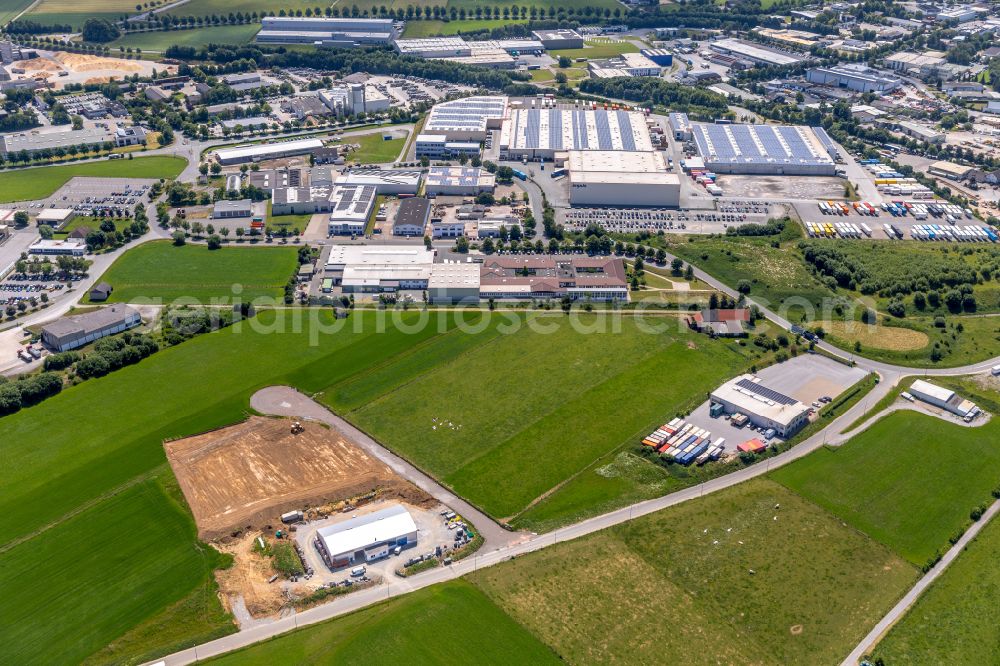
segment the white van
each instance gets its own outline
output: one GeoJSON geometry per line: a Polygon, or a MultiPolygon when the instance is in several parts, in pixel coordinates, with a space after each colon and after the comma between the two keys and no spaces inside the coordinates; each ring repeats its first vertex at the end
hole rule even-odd
{"type": "Polygon", "coordinates": [[[366,568],[363,566],[352,568],[350,573],[351,577],[355,577],[358,578],[364,576],[366,572],[366,568]]]}
{"type": "Polygon", "coordinates": [[[991,374],[994,376],[1000,376],[1000,365],[996,365],[991,368],[991,374]]]}

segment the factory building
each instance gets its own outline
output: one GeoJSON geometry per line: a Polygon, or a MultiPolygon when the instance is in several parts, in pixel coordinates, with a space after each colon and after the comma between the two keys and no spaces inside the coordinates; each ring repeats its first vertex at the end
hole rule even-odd
{"type": "Polygon", "coordinates": [[[628,301],[628,288],[623,261],[618,258],[547,255],[497,255],[486,257],[481,266],[480,285],[480,298],[526,300],[543,299],[560,299],[566,295],[575,300],[588,298],[597,301],[628,301]]]}
{"type": "Polygon", "coordinates": [[[806,74],[806,80],[816,84],[846,89],[858,92],[890,92],[902,86],[902,80],[897,77],[883,74],[865,65],[859,64],[843,64],[831,67],[819,67],[808,70],[806,74]]]}
{"type": "Polygon", "coordinates": [[[370,293],[395,292],[399,290],[425,290],[433,268],[434,251],[425,249],[422,245],[385,245],[373,246],[351,245],[333,245],[323,273],[346,293],[370,293]]]}
{"type": "Polygon", "coordinates": [[[417,528],[410,513],[401,505],[395,505],[384,509],[351,518],[317,530],[314,545],[319,554],[331,571],[352,565],[363,564],[388,557],[396,547],[408,548],[417,545],[417,528]]]}
{"type": "Polygon", "coordinates": [[[900,121],[894,123],[890,122],[899,132],[925,142],[936,144],[943,144],[946,139],[946,134],[933,129],[925,125],[911,121],[900,121]]]}
{"type": "Polygon", "coordinates": [[[81,146],[91,147],[106,144],[114,145],[116,136],[108,129],[94,127],[77,130],[68,130],[42,133],[37,131],[32,131],[13,134],[5,134],[0,137],[0,152],[5,156],[24,151],[29,154],[44,150],[64,149],[81,146]]]}
{"type": "Polygon", "coordinates": [[[371,169],[359,168],[346,171],[335,180],[337,186],[373,186],[378,194],[399,195],[403,194],[416,195],[419,189],[422,173],[419,169],[406,170],[402,169],[371,169]]]}
{"type": "Polygon", "coordinates": [[[471,262],[446,262],[433,265],[432,272],[427,284],[428,299],[429,303],[445,303],[449,304],[470,303],[478,303],[480,299],[480,264],[471,262]]]}
{"type": "Polygon", "coordinates": [[[656,62],[639,53],[625,53],[615,58],[597,61],[593,61],[588,65],[591,75],[596,78],[612,78],[616,76],[651,77],[659,77],[661,73],[661,68],[656,62]]]}
{"type": "Polygon", "coordinates": [[[429,219],[431,206],[428,199],[421,197],[414,197],[403,200],[399,205],[393,225],[393,235],[410,237],[415,236],[423,236],[429,219]]]}
{"type": "Polygon", "coordinates": [[[940,52],[929,52],[921,54],[906,51],[893,54],[885,58],[885,66],[893,70],[924,77],[935,75],[940,67],[947,62],[943,54],[937,54],[940,52]]]}
{"type": "Polygon", "coordinates": [[[45,346],[57,352],[62,352],[78,348],[104,337],[130,329],[141,324],[141,318],[138,311],[124,304],[117,304],[82,314],[63,317],[43,327],[41,339],[45,346]]]}
{"type": "Polygon", "coordinates": [[[463,154],[469,156],[478,156],[481,151],[481,144],[477,142],[469,142],[449,141],[445,135],[420,133],[415,140],[415,154],[417,158],[427,157],[429,159],[450,159],[463,154]]]}
{"type": "Polygon", "coordinates": [[[330,195],[331,191],[329,186],[311,186],[309,187],[297,187],[275,188],[272,193],[272,200],[271,211],[272,215],[297,215],[323,213],[331,211],[330,195]]]}
{"type": "Polygon", "coordinates": [[[374,207],[376,199],[376,189],[372,186],[339,186],[334,188],[330,195],[331,210],[329,220],[328,231],[329,235],[359,235],[363,234],[374,207]]]}
{"type": "Polygon", "coordinates": [[[428,116],[423,129],[424,134],[444,136],[450,142],[481,142],[485,140],[489,131],[500,128],[507,114],[508,98],[504,96],[475,96],[441,103],[434,106],[428,116]]]}
{"type": "Polygon", "coordinates": [[[458,36],[450,37],[419,38],[413,39],[396,39],[393,43],[395,50],[404,55],[426,58],[440,58],[469,56],[472,52],[471,48],[464,38],[458,36]]]}
{"type": "Polygon", "coordinates": [[[429,196],[443,195],[472,196],[486,192],[492,192],[495,188],[495,176],[482,168],[474,167],[430,167],[425,179],[425,193],[429,196]]]}
{"type": "Polygon", "coordinates": [[[618,110],[549,109],[515,109],[502,126],[499,149],[501,159],[541,159],[552,160],[557,152],[576,150],[624,151],[648,152],[654,150],[644,115],[640,113],[618,110]]]}
{"type": "Polygon", "coordinates": [[[324,146],[320,139],[300,139],[290,141],[276,142],[221,149],[215,151],[216,159],[223,165],[232,165],[308,154],[324,146]]]}
{"type": "Polygon", "coordinates": [[[262,26],[255,38],[256,43],[290,44],[311,44],[324,47],[349,48],[365,45],[388,44],[399,34],[392,19],[356,18],[282,17],[265,17],[262,21],[262,26]]]}
{"type": "Polygon", "coordinates": [[[248,199],[240,200],[220,200],[214,203],[212,214],[212,219],[235,219],[252,217],[252,201],[248,199]]]}
{"type": "Polygon", "coordinates": [[[556,29],[537,30],[532,33],[535,39],[543,45],[545,49],[550,50],[580,49],[584,47],[584,40],[582,36],[574,30],[566,28],[556,29]]]}
{"type": "Polygon", "coordinates": [[[569,195],[571,205],[588,206],[679,207],[680,181],[676,174],[668,172],[663,152],[656,152],[572,150],[568,152],[566,165],[569,175],[570,188],[569,195]]]}
{"type": "Polygon", "coordinates": [[[918,378],[913,383],[907,393],[922,401],[948,411],[964,418],[970,419],[978,413],[978,407],[972,402],[961,397],[953,391],[918,378]]]}
{"type": "Polygon", "coordinates": [[[695,124],[692,128],[694,141],[707,169],[713,172],[731,174],[792,175],[836,175],[836,166],[831,151],[834,147],[823,129],[797,126],[749,125],[725,124],[695,124]]]}
{"type": "Polygon", "coordinates": [[[809,59],[803,55],[771,48],[733,38],[726,38],[709,43],[710,48],[718,53],[738,58],[755,64],[783,66],[793,65],[809,59]]]}
{"type": "Polygon", "coordinates": [[[721,405],[726,414],[745,414],[755,426],[774,429],[780,437],[787,438],[796,432],[808,422],[809,407],[795,399],[780,393],[763,385],[758,377],[748,374],[744,374],[729,381],[710,393],[710,400],[721,405]]]}
{"type": "Polygon", "coordinates": [[[339,116],[350,115],[362,113],[373,113],[388,110],[390,106],[390,99],[373,86],[361,84],[348,84],[317,92],[318,99],[333,113],[339,116]]]}
{"type": "Polygon", "coordinates": [[[671,67],[673,63],[673,54],[669,51],[665,49],[643,49],[639,52],[660,67],[671,67]]]}

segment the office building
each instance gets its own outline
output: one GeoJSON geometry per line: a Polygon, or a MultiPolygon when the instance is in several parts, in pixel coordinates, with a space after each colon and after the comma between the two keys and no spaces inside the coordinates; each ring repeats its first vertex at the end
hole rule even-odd
{"type": "Polygon", "coordinates": [[[551,255],[495,255],[486,257],[481,265],[480,288],[480,299],[544,300],[559,299],[567,296],[574,300],[587,299],[598,301],[628,301],[628,288],[623,261],[618,258],[551,255]]]}
{"type": "Polygon", "coordinates": [[[481,153],[481,144],[475,141],[465,142],[448,140],[446,135],[420,133],[415,140],[415,154],[417,158],[427,157],[429,159],[452,159],[460,155],[477,156],[481,153]]]}
{"type": "Polygon", "coordinates": [[[330,197],[331,210],[328,225],[328,235],[360,235],[364,233],[367,223],[371,216],[376,202],[376,192],[373,186],[339,186],[333,188],[330,197]]]}

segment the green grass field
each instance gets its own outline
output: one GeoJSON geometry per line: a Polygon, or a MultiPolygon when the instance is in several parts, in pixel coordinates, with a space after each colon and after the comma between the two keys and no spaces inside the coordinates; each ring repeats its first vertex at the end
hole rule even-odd
{"type": "MultiPolygon", "coordinates": [[[[119,47],[132,48],[139,48],[145,51],[163,52],[172,45],[200,47],[210,43],[226,45],[241,45],[250,43],[260,28],[260,24],[252,23],[244,25],[230,25],[167,31],[136,32],[127,34],[110,43],[113,50],[119,47]]],[[[180,6],[185,9],[188,4],[180,6]]]]}
{"type": "Polygon", "coordinates": [[[6,25],[9,21],[14,19],[20,12],[25,10],[32,4],[32,0],[0,0],[0,25],[6,25]]]}
{"type": "Polygon", "coordinates": [[[357,665],[400,663],[453,664],[465,655],[479,664],[559,664],[559,660],[546,646],[494,605],[484,594],[466,581],[460,580],[441,584],[349,615],[335,621],[313,626],[211,661],[219,665],[267,665],[278,663],[357,665]]]}
{"type": "Polygon", "coordinates": [[[232,302],[235,284],[240,286],[239,298],[246,301],[256,297],[282,298],[285,285],[297,267],[297,250],[290,247],[226,247],[211,252],[206,246],[192,244],[176,247],[169,241],[154,241],[139,246],[123,254],[100,279],[114,286],[111,302],[170,301],[177,299],[194,299],[201,303],[214,302],[232,302]]]}
{"type": "Polygon", "coordinates": [[[481,30],[490,30],[505,24],[526,23],[528,20],[516,19],[510,19],[504,21],[473,19],[451,21],[431,20],[408,21],[404,33],[405,38],[420,38],[441,35],[453,35],[463,32],[473,32],[481,30]]]}
{"type": "MultiPolygon", "coordinates": [[[[73,218],[67,225],[58,231],[54,232],[53,238],[66,238],[70,233],[79,228],[86,227],[92,230],[99,230],[101,224],[104,220],[101,218],[86,216],[79,216],[73,218]]],[[[129,226],[134,221],[130,218],[126,219],[114,219],[115,227],[117,231],[121,231],[129,226]]]]}
{"type": "Polygon", "coordinates": [[[75,176],[104,177],[163,178],[175,178],[186,167],[186,159],[170,156],[149,156],[126,160],[99,161],[77,164],[14,170],[0,172],[0,202],[26,201],[48,197],[75,176]]]}
{"type": "Polygon", "coordinates": [[[874,657],[880,657],[888,664],[905,664],[935,666],[939,664],[1000,664],[1000,625],[996,622],[997,599],[1000,592],[1000,569],[996,565],[1000,555],[1000,524],[994,519],[925,593],[873,651],[874,657]]]}
{"type": "Polygon", "coordinates": [[[348,161],[363,164],[376,164],[396,161],[406,144],[406,138],[396,138],[388,140],[383,140],[383,132],[345,137],[343,143],[354,144],[359,144],[360,148],[348,154],[348,161]]]}
{"type": "MultiPolygon", "coordinates": [[[[206,561],[197,564],[190,554],[186,565],[175,570],[173,560],[198,547],[188,521],[170,517],[177,504],[170,496],[149,492],[143,501],[116,501],[119,494],[157,472],[172,480],[162,448],[163,439],[185,436],[242,420],[249,409],[248,398],[257,387],[288,383],[311,393],[381,363],[438,334],[433,327],[406,334],[391,324],[377,334],[374,313],[357,313],[348,320],[335,321],[329,311],[278,311],[262,312],[256,319],[160,352],[146,360],[101,379],[84,382],[39,405],[2,419],[0,493],[0,568],[6,600],[48,599],[57,591],[66,602],[7,604],[0,628],[0,662],[28,663],[5,653],[33,649],[32,661],[52,663],[51,655],[37,649],[38,641],[21,644],[28,631],[51,631],[54,624],[66,627],[66,636],[79,636],[64,662],[78,662],[110,641],[115,647],[100,653],[136,660],[205,638],[226,625],[215,596],[196,593],[205,580],[206,561]],[[151,556],[123,563],[133,548],[117,542],[126,537],[146,544],[142,529],[157,537],[157,546],[145,545],[151,556]],[[58,545],[58,563],[74,561],[59,568],[45,569],[44,587],[37,575],[12,575],[28,565],[40,568],[58,545]],[[124,581],[113,581],[116,567],[128,576],[124,581]],[[142,609],[131,614],[133,598],[142,600],[142,609]],[[103,566],[100,578],[87,572],[103,566]],[[169,590],[157,582],[162,576],[169,590]]],[[[418,318],[413,312],[401,315],[403,324],[418,318]]]]}
{"type": "MultiPolygon", "coordinates": [[[[488,332],[496,338],[456,356],[451,346],[463,347],[465,341],[446,336],[418,357],[404,358],[405,368],[375,368],[369,384],[357,377],[351,385],[329,388],[322,399],[338,410],[351,410],[348,417],[391,448],[409,458],[496,517],[513,517],[543,495],[607,454],[635,441],[690,399],[703,396],[723,378],[736,373],[747,361],[724,346],[673,328],[667,334],[647,335],[630,319],[623,320],[620,334],[584,335],[575,332],[565,317],[548,316],[535,319],[537,325],[553,329],[541,335],[526,327],[511,336],[488,332]],[[626,395],[628,408],[607,410],[603,407],[622,400],[626,395]],[[385,390],[402,375],[413,379],[393,390],[385,390]],[[685,382],[650,381],[650,378],[684,376],[685,382]],[[362,386],[364,401],[353,398],[362,386]]],[[[611,325],[608,317],[592,315],[581,320],[596,327],[611,325]]]]}
{"type": "Polygon", "coordinates": [[[88,18],[101,18],[111,21],[117,21],[128,14],[134,12],[134,3],[131,11],[121,12],[96,11],[92,12],[69,11],[53,12],[41,12],[36,9],[24,15],[22,19],[36,22],[40,24],[49,26],[62,25],[68,25],[75,31],[80,31],[88,18]]]}
{"type": "Polygon", "coordinates": [[[329,3],[311,3],[306,0],[284,0],[278,5],[262,0],[233,0],[229,2],[223,2],[219,0],[192,0],[167,12],[177,16],[184,16],[202,17],[213,15],[226,15],[237,12],[249,13],[269,10],[277,12],[281,9],[290,10],[303,10],[307,8],[326,7],[329,3]]]}
{"type": "MultiPolygon", "coordinates": [[[[140,482],[3,554],[0,581],[6,601],[0,609],[0,633],[4,637],[0,651],[6,663],[33,664],[76,663],[108,645],[128,628],[155,615],[158,609],[175,603],[209,582],[210,572],[224,561],[217,551],[195,543],[195,526],[185,506],[169,496],[155,479],[140,482]],[[89,545],[85,550],[75,546],[83,541],[89,545]]],[[[236,629],[227,623],[200,627],[204,638],[236,629]]]]}
{"type": "Polygon", "coordinates": [[[916,569],[882,546],[843,524],[836,518],[772,481],[755,480],[589,536],[557,545],[478,572],[470,578],[500,607],[570,663],[771,663],[794,664],[838,663],[916,578],[916,569]]]}
{"type": "Polygon", "coordinates": [[[774,472],[773,478],[839,516],[852,525],[888,546],[913,563],[923,565],[937,550],[947,550],[949,538],[968,523],[970,510],[987,499],[1000,478],[1000,451],[996,446],[1000,431],[1000,423],[994,420],[982,427],[966,428],[926,415],[905,411],[891,414],[840,447],[828,447],[774,472]]]}
{"type": "Polygon", "coordinates": [[[610,42],[603,40],[589,40],[585,42],[585,47],[581,49],[572,49],[551,51],[550,55],[557,58],[563,55],[572,59],[581,58],[594,59],[609,58],[626,53],[632,53],[640,51],[636,46],[628,42],[610,42]]]}

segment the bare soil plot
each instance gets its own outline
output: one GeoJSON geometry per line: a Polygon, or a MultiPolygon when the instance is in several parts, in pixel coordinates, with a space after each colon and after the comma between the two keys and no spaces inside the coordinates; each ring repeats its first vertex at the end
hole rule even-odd
{"type": "Polygon", "coordinates": [[[166,454],[195,518],[200,538],[210,541],[241,530],[277,523],[280,513],[345,500],[374,491],[382,498],[396,497],[417,505],[432,501],[425,493],[400,477],[335,430],[314,422],[304,422],[304,432],[292,434],[289,419],[253,417],[243,423],[164,444],[166,454]]]}

